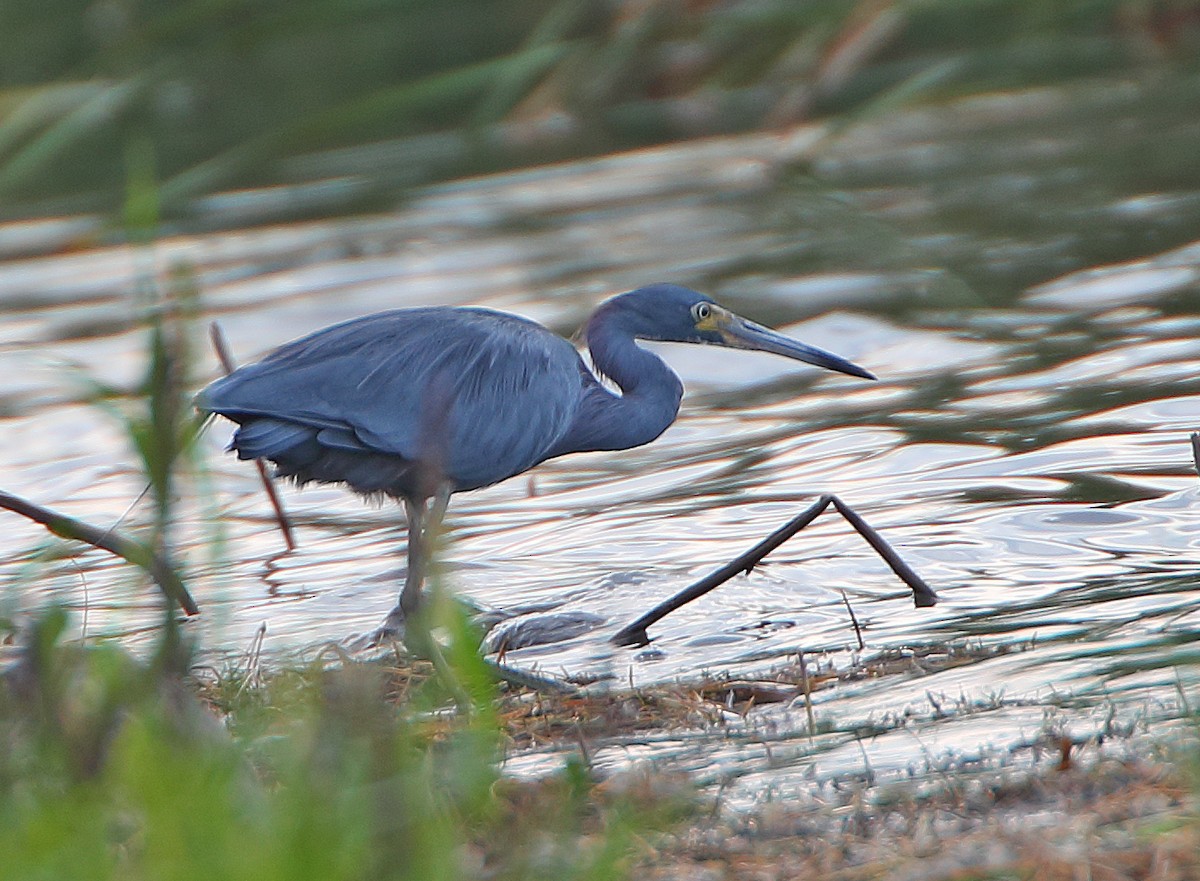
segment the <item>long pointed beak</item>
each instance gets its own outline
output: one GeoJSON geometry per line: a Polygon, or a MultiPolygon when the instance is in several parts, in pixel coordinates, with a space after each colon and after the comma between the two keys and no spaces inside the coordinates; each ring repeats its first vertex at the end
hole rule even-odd
{"type": "Polygon", "coordinates": [[[827,369],[870,380],[877,379],[872,373],[841,357],[816,347],[802,343],[732,313],[726,313],[719,322],[718,331],[724,339],[725,345],[730,347],[767,352],[797,360],[827,369]]]}

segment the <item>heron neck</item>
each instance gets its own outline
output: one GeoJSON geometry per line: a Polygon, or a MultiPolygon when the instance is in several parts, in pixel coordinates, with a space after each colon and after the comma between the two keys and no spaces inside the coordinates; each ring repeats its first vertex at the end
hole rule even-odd
{"type": "Polygon", "coordinates": [[[605,313],[602,309],[590,321],[586,331],[588,345],[595,368],[621,388],[622,395],[614,394],[593,381],[588,388],[574,426],[566,439],[573,451],[626,449],[648,443],[658,437],[675,420],[684,389],[678,377],[660,358],[636,345],[637,328],[628,326],[620,312],[605,313]]]}

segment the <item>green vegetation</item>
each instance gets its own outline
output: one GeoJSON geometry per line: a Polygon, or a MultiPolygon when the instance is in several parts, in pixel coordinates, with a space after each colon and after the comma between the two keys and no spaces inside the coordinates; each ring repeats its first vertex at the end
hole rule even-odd
{"type": "MultiPolygon", "coordinates": [[[[879,787],[850,773],[815,799],[766,801],[751,809],[726,811],[681,774],[641,769],[601,778],[589,766],[589,750],[622,733],[717,730],[731,710],[749,714],[757,701],[789,700],[785,683],[711,683],[702,690],[660,688],[651,692],[529,698],[497,689],[475,651],[475,639],[449,603],[438,605],[442,632],[450,634],[446,670],[353,663],[338,657],[268,673],[248,668],[217,675],[188,672],[179,652],[140,661],[113,645],[86,647],[60,642],[66,616],[53,609],[36,622],[0,689],[0,879],[401,879],[675,879],[679,878],[780,879],[829,876],[866,881],[889,878],[1192,878],[1199,869],[1200,829],[1194,815],[1194,737],[1139,738],[1113,731],[1122,748],[1074,739],[1050,725],[996,765],[965,757],[960,766],[879,787]],[[528,782],[501,774],[504,754],[538,743],[554,743],[571,756],[559,770],[528,782]],[[1025,821],[1031,811],[1044,818],[1030,829],[1025,821]]],[[[896,657],[847,676],[882,675],[888,662],[910,668],[914,659],[896,657]]]]}
{"type": "Polygon", "coordinates": [[[752,0],[699,5],[661,0],[599,4],[576,0],[303,0],[299,2],[12,0],[0,7],[5,52],[0,63],[0,194],[3,217],[93,209],[114,214],[122,199],[123,154],[134,139],[149,145],[159,169],[164,216],[179,221],[201,210],[197,198],[228,188],[340,180],[306,210],[362,208],[416,183],[472,172],[715,133],[778,127],[807,119],[867,112],[899,101],[1050,83],[1166,62],[1194,67],[1200,28],[1195,0],[883,0],[752,0]]]}
{"type": "Polygon", "coordinates": [[[83,647],[59,643],[65,615],[52,610],[38,622],[0,697],[0,878],[126,879],[414,879],[501,878],[596,879],[624,877],[635,838],[669,822],[687,802],[638,803],[636,798],[606,795],[579,761],[548,780],[526,785],[500,781],[497,766],[506,744],[494,708],[495,690],[473,650],[450,652],[451,666],[472,698],[471,706],[453,715],[439,712],[449,701],[439,676],[411,688],[397,705],[395,677],[383,666],[346,663],[326,670],[318,665],[272,675],[265,684],[227,678],[201,686],[164,654],[142,663],[115,646],[83,647]]]}

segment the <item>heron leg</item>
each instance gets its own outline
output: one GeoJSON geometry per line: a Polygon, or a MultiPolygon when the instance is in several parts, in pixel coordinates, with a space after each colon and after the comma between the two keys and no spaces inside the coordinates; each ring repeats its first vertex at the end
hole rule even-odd
{"type": "Polygon", "coordinates": [[[426,558],[424,547],[424,528],[426,501],[406,499],[404,503],[407,517],[408,535],[407,568],[405,581],[397,608],[406,618],[415,613],[419,607],[425,572],[426,558]]]}
{"type": "Polygon", "coordinates": [[[423,586],[431,565],[432,553],[450,498],[450,487],[442,484],[431,499],[408,499],[404,501],[408,525],[408,545],[406,578],[397,606],[388,614],[381,632],[385,634],[398,635],[404,631],[405,623],[415,618],[420,612],[422,605],[423,586]]]}

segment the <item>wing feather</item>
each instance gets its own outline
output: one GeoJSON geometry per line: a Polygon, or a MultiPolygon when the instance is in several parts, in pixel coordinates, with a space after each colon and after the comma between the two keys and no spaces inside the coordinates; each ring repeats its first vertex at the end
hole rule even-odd
{"type": "Polygon", "coordinates": [[[449,442],[439,464],[460,489],[486,485],[523,471],[545,458],[570,425],[581,395],[580,360],[572,345],[533,322],[503,313],[473,308],[428,308],[380,313],[327,328],[290,344],[210,385],[198,399],[199,407],[247,423],[258,417],[317,429],[316,441],[330,448],[388,454],[415,461],[421,458],[422,431],[429,428],[431,401],[449,442]]]}

